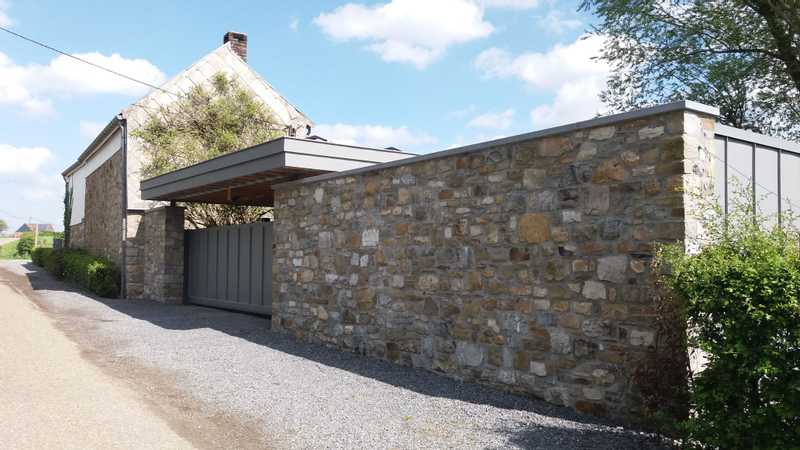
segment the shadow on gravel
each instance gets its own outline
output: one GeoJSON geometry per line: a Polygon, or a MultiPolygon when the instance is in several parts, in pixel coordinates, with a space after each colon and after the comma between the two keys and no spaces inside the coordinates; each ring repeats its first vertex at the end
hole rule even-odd
{"type": "Polygon", "coordinates": [[[621,445],[608,448],[662,448],[655,445],[650,446],[644,436],[633,437],[634,432],[615,427],[617,423],[576,413],[571,409],[477,385],[456,380],[421,369],[406,367],[352,353],[340,351],[320,345],[300,342],[291,336],[271,331],[268,318],[192,305],[171,305],[143,300],[106,299],[90,295],[56,279],[30,262],[23,266],[28,270],[27,277],[34,290],[52,290],[76,292],[130,317],[170,330],[184,330],[208,328],[275,350],[349,372],[431,397],[440,397],[499,408],[525,411],[543,416],[552,426],[535,423],[506,424],[498,433],[507,436],[508,443],[524,448],[606,448],[588,444],[599,438],[604,442],[617,442],[621,445]],[[575,422],[573,426],[557,427],[559,420],[575,422]],[[633,441],[638,444],[634,447],[630,446],[633,441]]]}

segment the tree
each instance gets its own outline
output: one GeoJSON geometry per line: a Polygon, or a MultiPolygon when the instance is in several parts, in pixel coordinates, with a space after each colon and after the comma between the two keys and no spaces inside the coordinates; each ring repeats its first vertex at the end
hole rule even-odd
{"type": "Polygon", "coordinates": [[[70,243],[70,239],[71,233],[70,228],[72,212],[73,198],[73,189],[67,182],[65,185],[65,193],[63,202],[64,204],[64,212],[63,221],[64,231],[63,235],[64,241],[64,247],[69,248],[70,243]]]}
{"type": "Polygon", "coordinates": [[[610,64],[612,73],[600,98],[616,112],[679,99],[690,99],[718,106],[721,113],[720,121],[734,126],[787,137],[800,137],[800,1],[791,0],[583,0],[580,10],[593,11],[600,19],[593,32],[606,38],[606,45],[600,58],[610,64]]]}
{"type": "MultiPolygon", "coordinates": [[[[142,168],[142,177],[149,178],[273,139],[286,133],[284,127],[277,124],[266,108],[236,81],[220,73],[214,76],[210,87],[198,86],[179,96],[177,100],[153,113],[143,127],[131,133],[144,143],[145,162],[142,168]]],[[[269,208],[225,205],[195,204],[191,203],[187,205],[186,219],[196,227],[208,227],[253,222],[269,212],[269,208]]]]}
{"type": "Polygon", "coordinates": [[[0,234],[4,233],[8,228],[8,226],[6,222],[4,220],[0,219],[0,234]]]}
{"type": "Polygon", "coordinates": [[[31,236],[25,236],[20,239],[17,244],[17,248],[16,252],[18,256],[23,257],[29,256],[34,249],[35,245],[34,238],[31,236]]]}

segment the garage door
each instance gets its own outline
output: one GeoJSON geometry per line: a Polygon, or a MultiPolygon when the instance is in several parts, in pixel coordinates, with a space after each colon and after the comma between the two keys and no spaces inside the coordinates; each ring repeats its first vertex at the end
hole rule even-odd
{"type": "Polygon", "coordinates": [[[186,284],[187,300],[191,303],[201,305],[267,315],[271,314],[272,250],[272,235],[273,229],[271,221],[187,231],[185,244],[186,252],[186,284]]]}

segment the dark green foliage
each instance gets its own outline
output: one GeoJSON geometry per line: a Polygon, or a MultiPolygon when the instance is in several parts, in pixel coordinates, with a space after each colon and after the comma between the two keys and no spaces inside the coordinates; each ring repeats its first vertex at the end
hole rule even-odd
{"type": "Polygon", "coordinates": [[[103,297],[115,297],[119,294],[120,286],[120,275],[116,266],[108,260],[90,255],[84,251],[78,250],[39,248],[33,252],[33,263],[46,269],[57,277],[73,282],[90,291],[103,297]]]}
{"type": "Polygon", "coordinates": [[[63,202],[64,204],[64,215],[63,220],[64,230],[63,234],[64,242],[64,247],[69,247],[70,239],[70,226],[72,213],[73,195],[73,189],[68,185],[70,184],[65,184],[65,194],[63,202]]]}
{"type": "Polygon", "coordinates": [[[36,265],[40,267],[44,267],[44,262],[49,256],[49,254],[52,249],[44,248],[37,248],[31,253],[32,262],[36,265]]]}
{"type": "Polygon", "coordinates": [[[666,247],[660,257],[670,271],[663,278],[664,284],[685,301],[689,345],[706,353],[709,361],[704,370],[694,374],[690,387],[693,415],[685,424],[690,444],[725,449],[780,449],[797,448],[800,444],[800,240],[796,231],[771,225],[769,221],[755,214],[747,201],[741,201],[725,219],[717,212],[707,213],[705,223],[709,240],[696,254],[685,254],[683,244],[666,247]]]}
{"type": "Polygon", "coordinates": [[[25,236],[20,239],[17,244],[16,254],[20,257],[29,257],[35,246],[33,237],[25,236]]]}
{"type": "Polygon", "coordinates": [[[44,268],[61,280],[64,278],[64,251],[60,249],[56,250],[52,248],[45,248],[41,247],[34,250],[31,255],[33,263],[44,268]]]}
{"type": "Polygon", "coordinates": [[[788,137],[800,137],[800,6],[798,0],[583,0],[581,8],[592,12],[599,17],[595,32],[607,40],[600,58],[609,63],[612,73],[602,99],[615,111],[623,111],[673,100],[690,99],[720,107],[722,121],[730,125],[770,134],[781,134],[788,137]]]}
{"type": "Polygon", "coordinates": [[[4,233],[8,228],[8,226],[6,222],[4,220],[0,219],[0,234],[4,233]]]}

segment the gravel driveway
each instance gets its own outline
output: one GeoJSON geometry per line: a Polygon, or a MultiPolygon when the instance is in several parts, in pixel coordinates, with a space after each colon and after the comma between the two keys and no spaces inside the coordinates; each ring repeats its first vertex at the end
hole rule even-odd
{"type": "Polygon", "coordinates": [[[400,367],[388,363],[299,342],[288,336],[268,331],[269,322],[263,318],[200,307],[164,305],[151,302],[96,299],[74,291],[33,266],[17,262],[0,262],[0,270],[35,292],[31,296],[82,349],[89,359],[115,376],[125,378],[140,390],[156,392],[166,414],[179,414],[200,408],[207,417],[217,417],[234,439],[238,434],[259,433],[271,448],[448,448],[617,449],[660,448],[650,437],[583,416],[566,409],[471,384],[462,383],[420,370],[400,367]]]}

